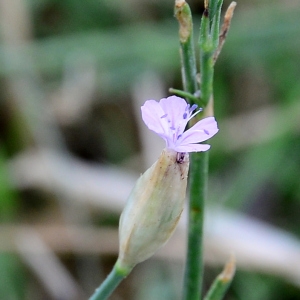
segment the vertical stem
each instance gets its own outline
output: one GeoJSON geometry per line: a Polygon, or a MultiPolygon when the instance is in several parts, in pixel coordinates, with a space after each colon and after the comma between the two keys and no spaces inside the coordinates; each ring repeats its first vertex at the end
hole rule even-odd
{"type": "Polygon", "coordinates": [[[200,61],[201,65],[200,69],[201,71],[201,88],[202,100],[205,104],[206,106],[209,102],[209,101],[213,94],[213,76],[214,72],[213,67],[214,63],[213,58],[213,52],[203,52],[200,57],[200,61]]]}
{"type": "Polygon", "coordinates": [[[192,37],[190,37],[188,43],[182,43],[180,44],[181,50],[180,48],[182,60],[182,68],[183,86],[185,91],[190,93],[193,94],[197,91],[196,70],[196,66],[193,41],[192,42],[192,37]]]}
{"type": "MultiPolygon", "coordinates": [[[[203,256],[203,232],[206,194],[207,186],[208,174],[209,152],[192,153],[190,179],[190,196],[188,245],[187,262],[185,284],[186,284],[184,298],[186,300],[197,300],[201,299],[202,293],[202,286],[204,269],[203,256]]],[[[205,8],[201,21],[199,47],[200,45],[200,67],[201,89],[201,97],[206,109],[206,107],[213,96],[213,60],[214,46],[211,37],[209,13],[208,7],[205,8]]]]}
{"type": "Polygon", "coordinates": [[[179,23],[180,52],[181,58],[182,77],[183,85],[184,90],[190,94],[194,94],[198,89],[196,76],[197,72],[195,55],[193,35],[193,26],[192,17],[189,5],[183,0],[175,0],[175,15],[179,23]]]}
{"type": "MultiPolygon", "coordinates": [[[[190,168],[190,186],[188,240],[188,245],[184,283],[183,300],[200,300],[202,292],[202,282],[204,266],[203,261],[203,235],[204,213],[206,195],[208,172],[209,152],[192,153],[190,168]]],[[[196,98],[188,97],[197,104],[204,104],[204,116],[211,109],[212,114],[213,92],[214,58],[214,53],[218,49],[219,37],[220,14],[223,0],[205,0],[205,9],[201,20],[199,45],[200,51],[200,68],[201,90],[201,101],[196,98]]],[[[175,0],[175,15],[179,22],[180,27],[179,32],[183,87],[186,92],[194,95],[198,90],[198,85],[196,75],[197,72],[193,41],[193,28],[191,11],[185,0],[175,0]]]]}
{"type": "Polygon", "coordinates": [[[213,70],[214,64],[213,59],[214,49],[214,45],[211,34],[210,29],[210,23],[209,12],[208,8],[205,8],[201,21],[200,34],[199,44],[200,52],[200,67],[201,87],[201,91],[202,101],[207,105],[213,93],[213,74],[214,68],[213,70]]]}
{"type": "Polygon", "coordinates": [[[202,289],[203,265],[203,231],[204,209],[204,205],[206,194],[209,152],[201,152],[199,153],[193,153],[191,157],[190,172],[190,189],[189,212],[188,248],[186,265],[183,300],[199,300],[201,295],[202,289]]]}
{"type": "MultiPolygon", "coordinates": [[[[188,235],[188,245],[185,274],[183,300],[199,300],[201,297],[204,265],[203,262],[203,235],[204,213],[206,195],[208,172],[209,152],[203,152],[201,153],[193,153],[191,159],[190,182],[189,218],[188,235]]],[[[213,84],[214,64],[213,55],[218,45],[219,26],[220,12],[223,0],[216,0],[211,2],[212,7],[208,7],[210,2],[205,1],[205,9],[201,21],[199,46],[200,50],[200,67],[201,89],[201,101],[204,105],[204,114],[207,106],[213,97],[213,84]]],[[[196,70],[194,54],[192,30],[189,30],[190,33],[187,40],[186,35],[182,36],[182,32],[186,33],[186,31],[182,31],[183,24],[190,24],[192,21],[191,13],[186,14],[186,18],[185,22],[181,22],[183,14],[180,15],[181,19],[177,16],[175,8],[175,13],[180,24],[180,37],[182,64],[183,82],[184,90],[192,94],[197,91],[196,70]]],[[[176,3],[180,2],[183,8],[188,5],[183,1],[177,0],[176,3]]]]}
{"type": "MultiPolygon", "coordinates": [[[[203,260],[203,231],[204,205],[206,193],[208,166],[208,152],[193,153],[191,157],[190,172],[190,187],[189,214],[188,239],[188,245],[184,283],[183,300],[199,300],[202,292],[203,260]]],[[[192,18],[188,4],[184,1],[177,0],[175,7],[175,15],[179,22],[180,28],[179,32],[183,83],[184,90],[189,93],[194,94],[198,89],[196,74],[196,67],[193,41],[192,18]]],[[[212,93],[212,71],[213,64],[209,64],[210,60],[205,59],[203,66],[205,67],[202,85],[205,85],[206,95],[212,93]]],[[[202,26],[208,33],[209,29],[209,20],[206,28],[202,26]]],[[[208,96],[205,103],[207,104],[210,96],[208,96]]],[[[198,105],[201,103],[195,101],[198,105]]]]}

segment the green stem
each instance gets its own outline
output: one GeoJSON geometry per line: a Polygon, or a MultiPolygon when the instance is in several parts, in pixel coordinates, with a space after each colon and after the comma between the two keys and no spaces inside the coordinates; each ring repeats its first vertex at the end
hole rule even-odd
{"type": "MultiPolygon", "coordinates": [[[[206,186],[208,167],[208,152],[192,153],[190,168],[190,192],[189,213],[188,246],[184,283],[183,300],[199,300],[202,289],[203,263],[203,228],[204,204],[206,193],[206,186]]],[[[181,3],[180,7],[175,6],[175,14],[179,22],[180,26],[179,34],[180,38],[180,48],[182,69],[183,85],[185,91],[190,94],[193,94],[198,90],[197,77],[193,40],[192,23],[192,18],[190,10],[187,3],[181,3]]],[[[191,100],[200,106],[203,102],[197,99],[191,100]]],[[[207,84],[207,76],[203,78],[205,84],[207,84]]],[[[205,104],[207,104],[207,99],[205,104]]]]}
{"type": "Polygon", "coordinates": [[[191,157],[190,174],[190,190],[189,213],[188,249],[187,256],[185,276],[184,293],[183,299],[188,300],[199,300],[202,292],[203,262],[203,231],[204,209],[204,204],[206,196],[206,192],[208,169],[208,164],[209,152],[201,152],[199,153],[193,153],[191,157]]]}
{"type": "MultiPolygon", "coordinates": [[[[192,94],[191,93],[176,89],[172,88],[169,88],[169,92],[177,95],[181,97],[183,97],[189,100],[190,100],[191,103],[202,103],[202,102],[201,98],[198,97],[192,94]]],[[[202,105],[199,106],[202,107],[203,107],[203,103],[202,105]]],[[[200,94],[200,91],[199,92],[200,94]]]]}
{"type": "Polygon", "coordinates": [[[203,52],[200,57],[200,61],[201,65],[200,69],[201,79],[201,98],[203,102],[206,106],[208,104],[211,97],[213,93],[213,77],[214,71],[213,67],[214,65],[213,56],[213,52],[203,52]]]}
{"type": "MultiPolygon", "coordinates": [[[[199,90],[196,76],[197,72],[193,41],[193,28],[191,11],[187,3],[183,0],[176,0],[175,9],[175,15],[179,22],[180,28],[179,32],[183,87],[186,93],[185,97],[199,106],[203,105],[205,115],[205,110],[213,96],[214,53],[218,47],[219,35],[220,13],[223,0],[213,0],[205,3],[211,3],[213,7],[206,7],[201,20],[199,47],[200,49],[200,68],[201,90],[201,99],[190,97],[190,95],[194,95],[199,90]]],[[[202,282],[204,266],[203,261],[203,237],[204,209],[205,205],[208,173],[208,166],[209,156],[208,152],[201,152],[191,154],[190,175],[190,186],[188,240],[188,245],[184,283],[183,300],[200,300],[202,291],[202,282]]]]}
{"type": "Polygon", "coordinates": [[[198,89],[197,78],[197,72],[195,55],[193,33],[193,25],[191,11],[189,5],[185,2],[180,1],[176,1],[175,8],[175,15],[179,23],[180,52],[181,58],[183,87],[185,91],[191,94],[196,93],[198,89]]]}
{"type": "Polygon", "coordinates": [[[235,273],[235,261],[233,257],[232,257],[226,265],[224,269],[221,274],[219,274],[213,283],[204,299],[205,300],[222,300],[231,283],[235,273]]]}
{"type": "Polygon", "coordinates": [[[104,300],[108,298],[117,287],[120,283],[127,275],[127,272],[126,274],[118,269],[115,265],[110,273],[104,281],[100,286],[100,287],[96,289],[94,294],[88,299],[90,300],[104,300]]]}
{"type": "Polygon", "coordinates": [[[211,34],[210,29],[210,21],[208,13],[209,11],[206,9],[203,14],[201,21],[200,34],[199,44],[200,50],[200,69],[201,87],[201,91],[202,101],[207,105],[213,93],[213,83],[214,63],[213,59],[214,49],[214,45],[211,34]]]}
{"type": "Polygon", "coordinates": [[[184,89],[186,92],[190,92],[192,94],[196,92],[198,90],[196,76],[196,64],[194,55],[194,47],[193,42],[191,37],[190,37],[187,43],[182,43],[180,44],[181,48],[182,64],[182,75],[184,83],[184,89]]]}
{"type": "Polygon", "coordinates": [[[223,0],[218,0],[216,3],[216,12],[212,19],[212,23],[211,28],[212,38],[214,49],[215,52],[218,47],[219,43],[220,27],[221,12],[221,8],[223,3],[223,0]]]}

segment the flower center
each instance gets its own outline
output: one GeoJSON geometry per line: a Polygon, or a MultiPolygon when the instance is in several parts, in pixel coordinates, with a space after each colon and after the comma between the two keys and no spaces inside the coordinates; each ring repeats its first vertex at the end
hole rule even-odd
{"type": "Polygon", "coordinates": [[[187,154],[183,152],[179,152],[178,154],[177,152],[177,156],[176,159],[177,163],[181,164],[184,163],[186,155],[187,154]]]}
{"type": "MultiPolygon", "coordinates": [[[[179,139],[180,139],[188,121],[192,118],[197,114],[203,110],[201,108],[196,111],[195,111],[198,107],[198,105],[194,104],[193,105],[187,104],[185,108],[184,112],[182,116],[182,120],[178,120],[175,125],[168,117],[168,113],[163,114],[160,118],[162,119],[166,118],[166,119],[169,124],[168,128],[172,131],[169,134],[170,138],[171,136],[174,143],[175,142],[179,139]]],[[[205,131],[206,134],[209,134],[209,131],[205,131]]]]}

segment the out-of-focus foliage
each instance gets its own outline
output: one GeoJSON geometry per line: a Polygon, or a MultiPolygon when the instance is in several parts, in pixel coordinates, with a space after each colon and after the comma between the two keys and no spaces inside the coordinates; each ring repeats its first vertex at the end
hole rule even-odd
{"type": "MultiPolygon", "coordinates": [[[[0,43],[0,168],[0,200],[1,232],[5,231],[4,225],[32,224],[52,222],[60,224],[66,210],[56,203],[61,191],[48,194],[38,190],[25,190],[10,182],[6,170],[11,160],[31,146],[40,146],[13,91],[14,80],[38,79],[38,88],[45,99],[37,99],[49,111],[60,109],[61,89],[68,75],[72,79],[90,69],[94,72],[95,82],[90,101],[82,111],[81,117],[74,122],[66,123],[58,118],[54,123],[71,153],[92,163],[124,164],[134,170],[140,148],[132,101],[132,86],[143,73],[150,70],[160,73],[166,87],[181,88],[180,66],[178,44],[178,26],[173,15],[173,1],[101,0],[63,0],[23,0],[29,22],[29,37],[24,38],[17,50],[29,61],[11,64],[7,59],[7,43],[3,34],[0,43]]],[[[221,207],[231,207],[285,229],[300,238],[300,187],[299,183],[300,163],[300,125],[299,121],[300,79],[300,28],[299,23],[300,5],[297,0],[244,1],[239,0],[227,40],[216,66],[215,75],[215,115],[220,123],[220,132],[212,142],[209,201],[221,207]],[[244,128],[247,120],[251,120],[241,135],[239,129],[244,128]]],[[[134,272],[140,271],[146,284],[135,285],[134,276],[121,286],[115,299],[133,299],[139,295],[141,300],[160,299],[178,299],[182,266],[175,265],[146,272],[141,264],[134,272]]],[[[300,289],[270,275],[239,271],[226,299],[237,300],[271,299],[278,300],[300,299],[300,289]]],[[[15,256],[2,252],[0,256],[0,267],[2,276],[0,287],[0,298],[7,299],[42,299],[39,294],[34,295],[34,290],[41,290],[41,283],[28,269],[29,277],[23,276],[24,267],[15,256]]],[[[72,254],[61,258],[68,262],[64,264],[76,278],[86,295],[90,294],[101,279],[90,279],[91,274],[97,274],[98,266],[105,273],[111,262],[100,263],[96,258],[72,254]]],[[[194,14],[196,35],[203,5],[200,1],[190,1],[194,14]]],[[[92,216],[86,223],[104,224],[107,219],[117,220],[115,216],[108,217],[106,212],[102,212],[104,218],[92,216]]],[[[79,211],[73,208],[69,210],[72,222],[82,222],[86,216],[71,213],[79,211]]],[[[13,26],[18,26],[18,19],[10,18],[1,27],[2,32],[13,26]]],[[[207,271],[206,289],[218,271],[210,267],[207,271]]],[[[51,137],[43,135],[51,144],[51,137]]],[[[228,7],[229,1],[225,1],[224,7],[228,7]]]]}

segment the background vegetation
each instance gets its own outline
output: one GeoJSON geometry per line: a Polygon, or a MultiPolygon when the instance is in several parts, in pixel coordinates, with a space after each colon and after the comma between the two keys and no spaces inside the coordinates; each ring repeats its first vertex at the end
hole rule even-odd
{"type": "MultiPolygon", "coordinates": [[[[169,87],[181,88],[177,22],[173,16],[173,2],[168,0],[113,0],[63,0],[0,0],[0,221],[0,299],[86,299],[105,277],[115,260],[117,251],[117,226],[119,213],[137,176],[153,162],[162,148],[144,128],[140,120],[139,107],[148,98],[158,99],[167,96],[169,87]]],[[[207,288],[231,252],[236,254],[238,271],[226,299],[236,300],[269,299],[287,300],[300,299],[300,186],[299,182],[300,158],[300,84],[300,29],[299,22],[300,6],[297,0],[281,1],[277,0],[251,1],[239,0],[226,43],[217,64],[215,74],[215,115],[220,125],[220,133],[212,141],[210,168],[209,210],[206,245],[207,268],[205,286],[207,288]]],[[[183,222],[174,238],[158,256],[138,266],[111,299],[180,299],[184,251],[183,222]]],[[[203,6],[202,1],[189,1],[194,13],[196,34],[203,6]]]]}

